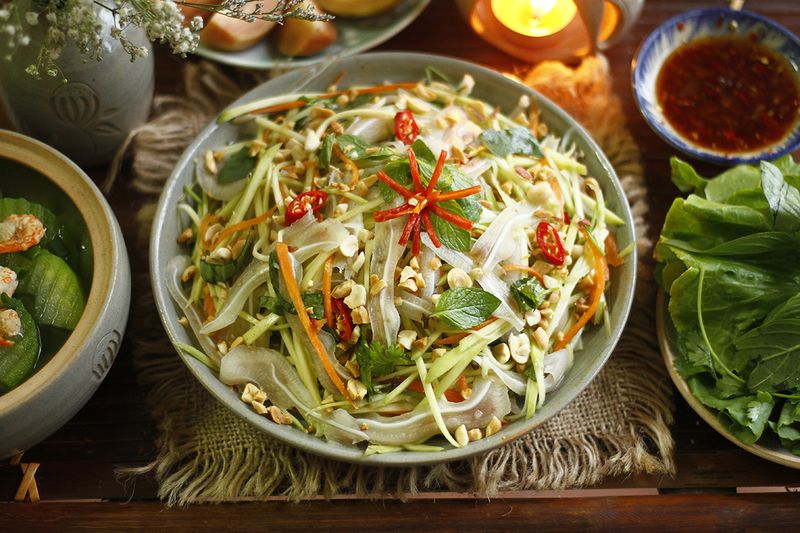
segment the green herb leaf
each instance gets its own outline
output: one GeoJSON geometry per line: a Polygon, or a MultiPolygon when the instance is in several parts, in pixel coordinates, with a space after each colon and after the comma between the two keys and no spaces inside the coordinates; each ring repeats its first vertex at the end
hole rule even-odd
{"type": "Polygon", "coordinates": [[[695,192],[702,193],[708,182],[708,180],[698,175],[692,166],[686,162],[674,156],[670,158],[671,176],[672,181],[678,188],[682,192],[686,193],[695,192]]]}
{"type": "Polygon", "coordinates": [[[510,129],[502,130],[486,130],[480,134],[480,138],[483,143],[491,152],[500,157],[506,157],[513,154],[527,155],[531,155],[538,158],[544,157],[539,142],[527,128],[521,126],[510,129]]]}
{"type": "Polygon", "coordinates": [[[319,157],[319,163],[321,169],[327,169],[330,165],[332,154],[333,147],[335,140],[335,135],[329,134],[324,136],[322,140],[319,157]]]}
{"type": "Polygon", "coordinates": [[[790,186],[784,179],[782,172],[774,165],[764,160],[761,164],[762,187],[773,216],[773,225],[776,230],[795,231],[800,229],[800,190],[790,186]]]}
{"type": "Polygon", "coordinates": [[[543,286],[535,277],[524,278],[516,281],[510,286],[511,294],[519,309],[523,312],[533,309],[538,309],[548,295],[550,291],[543,286]]]}
{"type": "Polygon", "coordinates": [[[431,316],[439,318],[455,329],[468,329],[486,321],[499,306],[501,301],[493,295],[479,288],[473,287],[463,287],[450,289],[444,292],[438,301],[434,312],[431,316]]]}
{"type": "Polygon", "coordinates": [[[325,318],[323,299],[322,293],[317,292],[315,293],[306,293],[302,295],[302,298],[305,308],[312,310],[308,313],[310,318],[320,320],[325,318]]]}
{"type": "Polygon", "coordinates": [[[252,239],[248,238],[242,250],[238,256],[230,261],[222,263],[212,262],[202,256],[199,263],[199,271],[204,280],[210,283],[216,283],[228,281],[241,271],[246,266],[249,257],[253,257],[249,253],[252,239]]]}
{"type": "Polygon", "coordinates": [[[361,380],[371,393],[374,389],[372,381],[373,377],[385,375],[394,371],[396,365],[411,363],[404,349],[398,344],[390,347],[378,342],[368,344],[362,336],[355,348],[356,359],[359,365],[360,375],[361,380]]]}
{"type": "MultiPolygon", "coordinates": [[[[273,296],[262,295],[259,302],[261,308],[273,313],[281,315],[288,313],[297,314],[293,304],[284,299],[280,296],[273,296]]],[[[302,295],[303,303],[308,312],[309,318],[320,320],[325,318],[324,309],[323,298],[321,293],[306,293],[302,295]]]]}
{"type": "Polygon", "coordinates": [[[702,403],[717,410],[717,417],[723,425],[741,441],[750,445],[760,438],[767,426],[767,422],[775,404],[774,400],[769,394],[759,393],[731,398],[723,398],[714,386],[700,376],[693,376],[687,380],[690,390],[702,403]]]}
{"type": "Polygon", "coordinates": [[[217,176],[217,181],[221,184],[226,184],[235,182],[247,178],[253,170],[257,163],[257,158],[249,156],[249,148],[246,146],[239,150],[227,158],[217,176]]]}
{"type": "Polygon", "coordinates": [[[800,401],[796,400],[787,400],[782,407],[777,423],[770,422],[770,426],[780,439],[783,446],[796,455],[800,455],[800,401]]]}
{"type": "Polygon", "coordinates": [[[336,138],[336,143],[344,155],[349,159],[356,161],[366,159],[372,160],[375,159],[384,159],[394,154],[392,150],[386,147],[371,147],[365,140],[360,137],[352,135],[341,135],[336,138]]]}
{"type": "MultiPolygon", "coordinates": [[[[472,243],[470,232],[447,221],[432,213],[430,218],[437,236],[443,245],[456,251],[467,252],[471,249],[472,243]]],[[[437,204],[444,209],[455,214],[463,217],[465,214],[459,203],[452,201],[448,201],[437,204]]]]}

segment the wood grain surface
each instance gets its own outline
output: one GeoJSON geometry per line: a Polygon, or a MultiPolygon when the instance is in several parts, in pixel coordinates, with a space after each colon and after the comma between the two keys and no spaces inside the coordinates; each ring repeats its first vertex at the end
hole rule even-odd
{"type": "MultiPolygon", "coordinates": [[[[432,527],[457,530],[516,529],[561,530],[575,528],[607,529],[704,530],[775,529],[800,517],[800,497],[785,488],[800,486],[800,471],[782,467],[747,454],[718,435],[676,397],[677,408],[675,428],[677,474],[673,477],[642,475],[610,479],[593,490],[538,494],[532,493],[509,494],[492,501],[459,498],[454,495],[429,495],[409,502],[317,501],[294,505],[278,501],[168,509],[156,501],[156,481],[146,476],[125,484],[115,477],[116,467],[146,465],[155,455],[156,428],[144,405],[144,389],[138,385],[132,362],[130,339],[126,337],[114,367],[94,397],[66,426],[25,454],[25,461],[41,463],[36,477],[43,504],[10,504],[21,478],[19,466],[0,465],[0,531],[53,529],[65,530],[188,529],[199,531],[233,529],[302,529],[312,524],[322,529],[387,527],[417,530],[432,527]]],[[[638,23],[623,39],[606,53],[629,125],[641,148],[650,195],[651,211],[647,217],[655,236],[677,191],[670,182],[668,160],[674,151],[649,130],[634,107],[629,81],[631,59],[639,43],[655,26],[679,12],[705,5],[725,5],[724,1],[648,0],[638,23]]],[[[422,51],[462,58],[507,72],[519,72],[527,68],[522,62],[497,51],[474,35],[458,15],[451,0],[434,0],[419,19],[380,49],[422,51]]],[[[109,198],[126,236],[134,272],[145,268],[145,251],[134,246],[138,229],[134,214],[144,200],[129,188],[124,175],[109,198]]],[[[747,6],[800,34],[800,3],[795,0],[760,0],[747,6]]],[[[179,91],[182,60],[161,49],[157,50],[157,89],[160,94],[179,91]]],[[[86,169],[98,182],[102,180],[107,168],[86,169]]]]}

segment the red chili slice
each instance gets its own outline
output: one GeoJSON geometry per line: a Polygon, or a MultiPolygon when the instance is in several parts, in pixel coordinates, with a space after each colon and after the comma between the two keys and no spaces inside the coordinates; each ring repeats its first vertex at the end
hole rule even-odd
{"type": "Polygon", "coordinates": [[[334,316],[334,321],[337,335],[342,340],[346,341],[351,338],[353,330],[353,325],[349,309],[341,298],[332,298],[331,300],[334,316]]]}
{"type": "Polygon", "coordinates": [[[409,111],[401,111],[395,114],[395,133],[397,138],[406,145],[411,145],[415,140],[419,132],[419,128],[414,118],[413,114],[409,111]]]}
{"type": "Polygon", "coordinates": [[[285,216],[285,223],[287,227],[301,218],[302,218],[309,209],[315,214],[323,207],[327,199],[327,193],[320,191],[310,191],[302,193],[295,198],[288,204],[285,216]]]}
{"type": "Polygon", "coordinates": [[[557,266],[562,266],[565,258],[565,252],[563,244],[557,230],[549,223],[542,221],[537,227],[536,235],[538,244],[545,258],[548,262],[557,266]]]}

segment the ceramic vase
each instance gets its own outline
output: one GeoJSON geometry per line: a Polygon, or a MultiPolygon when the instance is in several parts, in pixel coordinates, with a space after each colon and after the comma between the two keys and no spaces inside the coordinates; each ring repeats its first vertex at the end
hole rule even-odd
{"type": "Polygon", "coordinates": [[[128,27],[124,33],[134,44],[147,47],[150,53],[144,58],[140,58],[133,62],[117,40],[110,36],[113,22],[112,12],[98,5],[95,9],[102,26],[102,60],[98,61],[83,54],[68,39],[56,63],[61,71],[55,78],[43,73],[40,80],[25,72],[28,66],[35,63],[42,35],[47,29],[47,22],[40,16],[39,25],[31,27],[31,44],[15,49],[10,62],[3,59],[8,51],[0,52],[0,97],[13,127],[54,147],[82,166],[87,167],[103,164],[112,158],[117,148],[132,130],[146,121],[152,102],[154,86],[154,65],[152,48],[143,30],[137,27],[128,27]]]}

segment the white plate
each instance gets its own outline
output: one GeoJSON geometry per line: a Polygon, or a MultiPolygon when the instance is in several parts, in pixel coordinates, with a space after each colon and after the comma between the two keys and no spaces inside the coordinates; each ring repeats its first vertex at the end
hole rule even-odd
{"type": "Polygon", "coordinates": [[[337,41],[321,52],[313,56],[292,58],[279,53],[273,41],[272,32],[262,41],[250,48],[237,52],[226,52],[216,50],[200,45],[195,53],[200,56],[225,64],[239,67],[262,70],[277,68],[294,68],[315,64],[327,59],[355,54],[372,48],[386,41],[404,29],[425,9],[431,0],[404,0],[395,8],[371,17],[363,18],[351,18],[337,17],[334,22],[337,28],[338,36],[337,41]]]}

